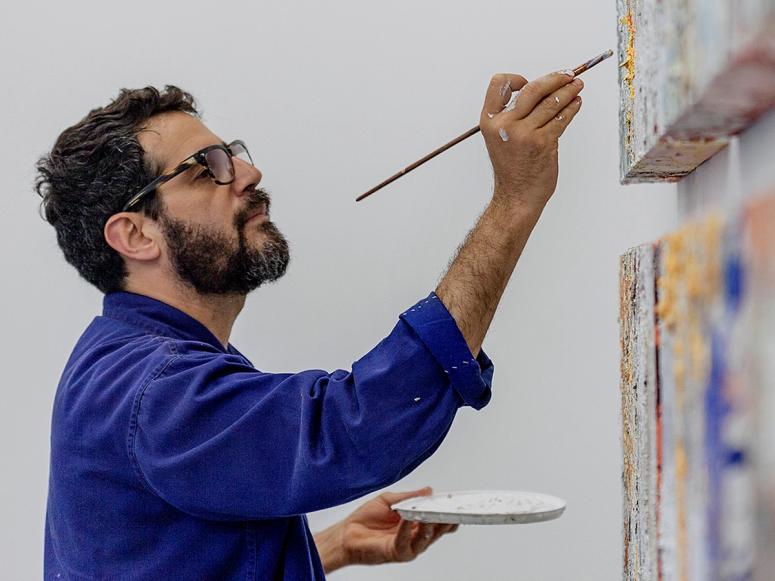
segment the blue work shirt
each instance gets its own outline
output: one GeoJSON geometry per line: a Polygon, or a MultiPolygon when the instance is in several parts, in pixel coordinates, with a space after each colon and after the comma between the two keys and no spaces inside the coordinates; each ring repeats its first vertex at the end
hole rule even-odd
{"type": "Polygon", "coordinates": [[[434,292],[402,314],[390,334],[346,371],[307,370],[296,373],[259,372],[232,344],[225,348],[203,324],[174,307],[140,294],[118,292],[105,295],[103,314],[93,320],[78,341],[66,365],[54,399],[51,438],[51,462],[45,538],[45,579],[166,579],[214,580],[323,579],[325,574],[304,513],[342,504],[384,487],[407,475],[438,448],[461,405],[482,408],[489,400],[494,365],[483,351],[474,359],[453,318],[434,292]]]}

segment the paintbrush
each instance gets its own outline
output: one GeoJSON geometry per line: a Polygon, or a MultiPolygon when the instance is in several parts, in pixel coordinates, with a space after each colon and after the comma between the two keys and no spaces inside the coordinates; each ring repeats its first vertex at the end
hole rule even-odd
{"type": "MultiPolygon", "coordinates": [[[[480,131],[479,125],[469,130],[423,157],[405,168],[356,198],[356,202],[360,201],[404,175],[460,142],[480,131]]],[[[579,75],[613,55],[613,51],[609,50],[603,53],[573,69],[574,77],[579,75]]]]}

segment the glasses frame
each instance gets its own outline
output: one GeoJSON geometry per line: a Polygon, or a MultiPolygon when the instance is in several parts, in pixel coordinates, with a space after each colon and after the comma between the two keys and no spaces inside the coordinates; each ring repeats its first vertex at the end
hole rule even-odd
{"type": "Polygon", "coordinates": [[[227,144],[221,143],[208,146],[196,152],[184,160],[170,172],[159,176],[144,187],[136,194],[123,206],[122,211],[128,211],[147,195],[155,191],[158,187],[197,164],[204,166],[208,171],[214,182],[219,185],[227,185],[233,183],[236,175],[233,165],[233,156],[232,147],[236,145],[241,145],[250,160],[251,165],[255,165],[246,145],[243,140],[235,140],[227,144]],[[232,167],[232,179],[228,181],[224,182],[216,180],[206,160],[206,154],[216,149],[220,149],[227,153],[232,167]]]}

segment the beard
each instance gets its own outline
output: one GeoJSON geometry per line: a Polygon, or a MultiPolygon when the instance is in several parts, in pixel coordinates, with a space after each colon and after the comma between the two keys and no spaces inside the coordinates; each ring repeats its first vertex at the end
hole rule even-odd
{"type": "Polygon", "coordinates": [[[233,222],[237,235],[237,239],[218,228],[190,223],[172,218],[162,209],[159,219],[170,255],[171,266],[181,281],[203,295],[247,294],[264,283],[276,280],[283,276],[290,260],[289,246],[285,238],[273,222],[267,220],[248,227],[260,229],[266,237],[260,248],[246,238],[246,223],[249,217],[262,203],[266,205],[266,212],[268,216],[270,202],[268,194],[262,188],[248,194],[247,206],[235,215],[233,222]]]}

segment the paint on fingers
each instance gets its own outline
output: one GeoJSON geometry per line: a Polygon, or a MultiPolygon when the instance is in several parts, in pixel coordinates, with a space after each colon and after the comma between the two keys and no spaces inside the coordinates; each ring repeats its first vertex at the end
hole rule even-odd
{"type": "Polygon", "coordinates": [[[500,92],[500,97],[502,98],[506,96],[511,89],[510,80],[507,79],[506,83],[501,87],[500,92]]]}
{"type": "Polygon", "coordinates": [[[503,111],[506,112],[512,111],[516,106],[517,98],[519,94],[520,90],[515,90],[512,94],[509,100],[509,101],[504,108],[503,111]]]}
{"type": "Polygon", "coordinates": [[[498,131],[500,138],[501,136],[502,141],[507,142],[509,141],[509,137],[507,132],[506,132],[504,128],[499,128],[498,131]]]}
{"type": "MultiPolygon", "coordinates": [[[[511,96],[507,104],[503,108],[500,112],[509,112],[513,110],[516,106],[517,99],[519,92],[521,91],[517,90],[512,92],[511,96]]],[[[494,113],[487,112],[487,116],[490,120],[494,117],[494,113]]]]}

